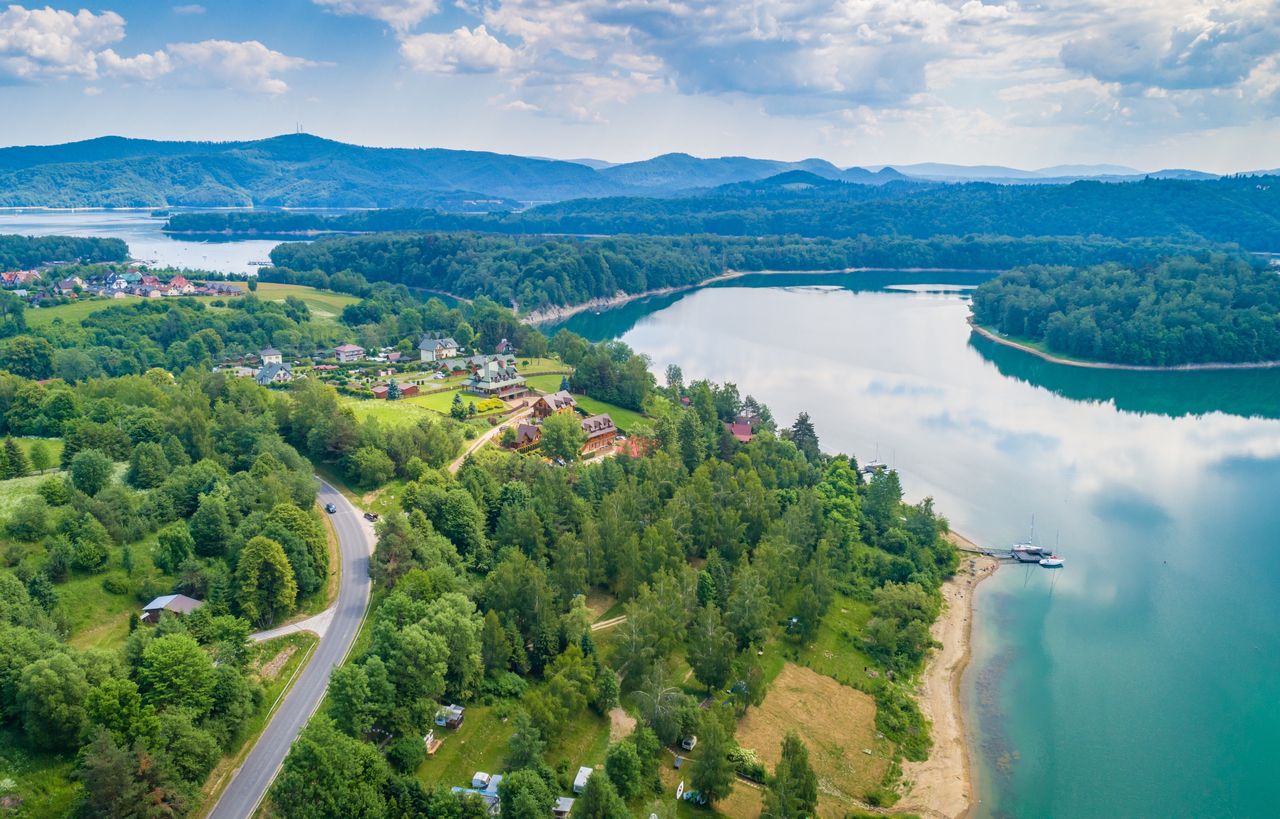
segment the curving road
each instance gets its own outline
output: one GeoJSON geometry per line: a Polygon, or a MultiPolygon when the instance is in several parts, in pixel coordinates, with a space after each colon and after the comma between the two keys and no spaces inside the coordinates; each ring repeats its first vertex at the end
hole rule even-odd
{"type": "Polygon", "coordinates": [[[340,586],[336,605],[331,609],[332,617],[312,656],[243,763],[237,770],[209,815],[210,819],[246,819],[256,812],[293,742],[316,709],[324,696],[331,671],[345,659],[364,619],[370,595],[369,559],[375,540],[372,526],[363,519],[362,513],[331,485],[321,480],[318,501],[322,504],[334,503],[338,511],[330,516],[338,538],[341,565],[340,586]]]}

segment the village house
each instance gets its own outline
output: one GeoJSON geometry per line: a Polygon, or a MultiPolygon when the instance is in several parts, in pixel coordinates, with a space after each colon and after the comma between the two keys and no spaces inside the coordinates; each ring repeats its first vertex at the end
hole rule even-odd
{"type": "Polygon", "coordinates": [[[363,348],[357,345],[351,344],[346,344],[338,346],[334,350],[335,356],[339,362],[347,363],[354,362],[361,360],[365,357],[365,352],[363,348]]]}
{"type": "Polygon", "coordinates": [[[259,355],[263,366],[274,364],[282,364],[282,352],[272,347],[267,347],[260,351],[259,355]]]}
{"type": "Polygon", "coordinates": [[[170,290],[182,295],[188,295],[194,293],[196,289],[194,284],[181,275],[176,275],[167,283],[170,290]]]}
{"type": "Polygon", "coordinates": [[[289,365],[281,363],[274,363],[265,365],[255,373],[255,380],[259,385],[266,386],[272,384],[283,383],[287,383],[293,380],[293,374],[289,365]]]}
{"type": "Polygon", "coordinates": [[[736,440],[741,443],[749,443],[753,437],[753,431],[751,425],[746,423],[741,423],[736,421],[732,423],[725,422],[725,427],[736,440]]]}
{"type": "MultiPolygon", "coordinates": [[[[420,391],[418,385],[412,384],[399,384],[400,398],[407,398],[419,395],[420,391]]],[[[385,385],[377,385],[372,388],[373,395],[375,399],[387,399],[389,395],[389,384],[385,385]]]]}
{"type": "Polygon", "coordinates": [[[454,339],[446,337],[438,338],[426,337],[421,340],[419,347],[421,361],[425,362],[438,361],[454,357],[458,355],[460,348],[454,339]]]}
{"type": "Polygon", "coordinates": [[[534,416],[541,421],[554,414],[572,414],[576,408],[576,401],[569,392],[562,390],[541,396],[534,402],[532,410],[534,416]]]}
{"type": "Polygon", "coordinates": [[[526,395],[528,391],[524,378],[517,373],[513,363],[505,366],[495,361],[489,361],[464,382],[464,387],[475,394],[509,400],[526,395]]]}
{"type": "Polygon", "coordinates": [[[516,449],[522,449],[534,446],[540,441],[541,431],[541,427],[534,424],[525,423],[521,423],[517,426],[516,435],[516,449]]]}
{"type": "Polygon", "coordinates": [[[188,614],[198,608],[204,606],[203,602],[181,594],[174,594],[158,597],[145,606],[140,619],[149,624],[154,624],[158,623],[162,614],[168,612],[179,616],[188,614]]]}
{"type": "Polygon", "coordinates": [[[600,414],[584,419],[581,423],[582,428],[588,437],[581,450],[583,455],[610,447],[617,437],[618,431],[609,414],[600,414]]]}
{"type": "Polygon", "coordinates": [[[502,355],[514,355],[516,351],[516,347],[506,338],[502,338],[495,348],[495,353],[502,355]]]}
{"type": "Polygon", "coordinates": [[[33,270],[23,270],[21,271],[9,271],[0,273],[0,285],[6,288],[18,287],[33,282],[38,281],[40,277],[39,273],[33,270]]]}
{"type": "Polygon", "coordinates": [[[86,282],[77,276],[59,281],[55,288],[64,295],[71,295],[78,289],[83,289],[86,282]]]}

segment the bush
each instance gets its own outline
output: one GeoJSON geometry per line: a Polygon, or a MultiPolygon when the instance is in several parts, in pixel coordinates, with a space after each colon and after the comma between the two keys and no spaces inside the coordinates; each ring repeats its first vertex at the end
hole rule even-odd
{"type": "Polygon", "coordinates": [[[102,584],[103,589],[107,592],[114,595],[124,595],[128,593],[130,588],[129,584],[124,580],[115,576],[108,576],[103,579],[102,584]]]}
{"type": "Polygon", "coordinates": [[[40,483],[37,489],[38,494],[50,506],[60,506],[68,504],[71,499],[71,488],[64,477],[50,477],[40,483]]]}
{"type": "Polygon", "coordinates": [[[413,773],[425,759],[426,755],[423,741],[415,736],[406,736],[391,744],[386,751],[386,756],[393,768],[402,773],[413,773]]]}
{"type": "Polygon", "coordinates": [[[523,678],[512,672],[504,671],[485,678],[480,687],[480,693],[483,697],[493,699],[517,699],[524,695],[527,684],[523,678]]]}
{"type": "Polygon", "coordinates": [[[766,781],[767,771],[763,763],[759,760],[755,750],[737,746],[726,755],[738,773],[750,779],[760,782],[766,781]]]}

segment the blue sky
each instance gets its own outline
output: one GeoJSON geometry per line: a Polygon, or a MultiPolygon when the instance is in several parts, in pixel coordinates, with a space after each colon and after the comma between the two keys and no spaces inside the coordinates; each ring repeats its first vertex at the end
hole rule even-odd
{"type": "Polygon", "coordinates": [[[674,150],[707,156],[740,154],[790,159],[819,155],[844,166],[933,161],[1038,167],[1062,163],[1120,162],[1146,171],[1169,166],[1225,171],[1280,167],[1280,0],[758,0],[732,3],[686,0],[211,0],[200,3],[101,0],[101,6],[0,4],[0,144],[50,143],[110,134],[171,139],[245,139],[302,129],[324,136],[362,144],[472,148],[533,155],[627,161],[674,150]]]}

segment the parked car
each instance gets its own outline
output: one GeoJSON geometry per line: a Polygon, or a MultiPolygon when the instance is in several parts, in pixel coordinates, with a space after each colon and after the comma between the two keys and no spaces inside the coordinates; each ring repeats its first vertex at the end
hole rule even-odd
{"type": "Polygon", "coordinates": [[[367,521],[375,522],[379,520],[379,515],[375,513],[371,512],[364,512],[364,517],[367,521]]]}
{"type": "Polygon", "coordinates": [[[325,506],[325,511],[330,514],[336,513],[337,509],[336,505],[332,503],[327,503],[325,506]]]}

